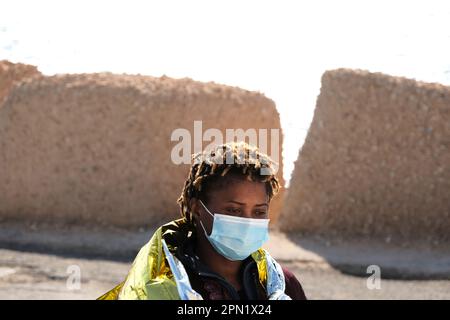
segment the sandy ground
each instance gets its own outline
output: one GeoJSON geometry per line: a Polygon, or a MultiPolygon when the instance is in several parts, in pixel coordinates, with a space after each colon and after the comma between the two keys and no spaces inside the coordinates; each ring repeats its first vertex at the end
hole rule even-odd
{"type": "MultiPolygon", "coordinates": [[[[127,273],[131,263],[75,258],[68,258],[47,254],[31,253],[2,249],[0,249],[0,299],[95,299],[121,281],[127,273]],[[79,289],[74,284],[74,270],[79,270],[81,282],[79,289]]],[[[344,274],[334,269],[322,264],[294,262],[283,264],[294,272],[303,285],[308,299],[450,299],[450,280],[393,280],[381,279],[381,289],[367,289],[367,279],[344,274]]]]}
{"type": "MultiPolygon", "coordinates": [[[[147,242],[154,230],[151,228],[134,231],[118,230],[86,230],[86,228],[25,227],[21,225],[7,225],[3,223],[0,227],[0,299],[94,299],[113,287],[124,279],[138,250],[147,242]]],[[[421,248],[417,246],[399,248],[377,242],[354,241],[350,243],[331,242],[283,234],[273,230],[266,247],[274,258],[295,273],[302,284],[309,299],[450,299],[450,245],[437,248],[421,248]],[[380,268],[381,276],[380,289],[369,289],[367,268],[374,265],[380,268]]]]}

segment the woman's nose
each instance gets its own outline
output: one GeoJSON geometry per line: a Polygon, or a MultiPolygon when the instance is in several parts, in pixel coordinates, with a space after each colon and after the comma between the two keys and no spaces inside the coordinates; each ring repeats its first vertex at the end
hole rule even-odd
{"type": "Polygon", "coordinates": [[[243,218],[253,218],[253,214],[251,210],[249,209],[250,210],[245,209],[247,210],[243,210],[242,215],[243,218]]]}

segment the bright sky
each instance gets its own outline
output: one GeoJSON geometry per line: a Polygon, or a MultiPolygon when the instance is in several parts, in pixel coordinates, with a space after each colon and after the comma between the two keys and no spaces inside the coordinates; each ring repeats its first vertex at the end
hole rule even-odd
{"type": "Polygon", "coordinates": [[[284,156],[285,160],[285,178],[288,180],[313,115],[316,98],[320,89],[320,77],[325,70],[342,67],[359,68],[433,82],[450,83],[450,1],[393,1],[389,0],[367,1],[329,1],[237,0],[216,1],[212,0],[110,1],[48,1],[0,0],[0,59],[37,65],[44,74],[92,72],[138,73],[155,76],[188,77],[201,81],[213,81],[262,92],[276,102],[285,132],[284,156]]]}

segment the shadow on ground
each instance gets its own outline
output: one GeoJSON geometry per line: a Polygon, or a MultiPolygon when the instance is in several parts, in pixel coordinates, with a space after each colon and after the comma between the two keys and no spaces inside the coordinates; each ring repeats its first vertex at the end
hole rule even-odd
{"type": "MultiPolygon", "coordinates": [[[[381,277],[385,279],[418,280],[450,280],[450,246],[444,246],[433,248],[417,247],[396,247],[388,244],[372,241],[362,240],[350,242],[337,241],[331,242],[323,239],[310,237],[302,237],[295,234],[287,234],[272,230],[269,241],[265,246],[274,258],[281,262],[288,263],[298,263],[316,267],[331,267],[344,274],[368,278],[374,271],[367,270],[369,266],[379,266],[381,273],[381,277]]],[[[132,261],[140,249],[150,238],[157,227],[150,227],[134,231],[118,229],[96,229],[88,230],[83,227],[60,228],[50,227],[24,227],[23,225],[3,224],[0,228],[0,248],[26,252],[32,252],[50,254],[72,258],[99,259],[123,262],[128,262],[132,261]]]]}
{"type": "Polygon", "coordinates": [[[149,228],[131,231],[119,229],[94,229],[90,230],[80,227],[50,227],[46,226],[32,227],[15,224],[9,224],[0,226],[0,248],[25,252],[31,252],[49,254],[70,258],[99,259],[123,262],[127,262],[132,261],[142,246],[150,239],[156,228],[149,228]]]}
{"type": "Polygon", "coordinates": [[[369,266],[379,267],[382,278],[387,279],[416,280],[450,280],[450,245],[430,248],[420,245],[410,245],[406,247],[395,246],[391,244],[363,239],[348,241],[337,240],[333,241],[311,237],[304,237],[294,234],[278,234],[277,236],[277,243],[289,242],[298,251],[292,251],[291,254],[294,260],[298,257],[304,256],[306,251],[309,255],[313,255],[318,259],[345,274],[363,277],[367,277],[373,274],[373,269],[368,269],[369,266]]]}

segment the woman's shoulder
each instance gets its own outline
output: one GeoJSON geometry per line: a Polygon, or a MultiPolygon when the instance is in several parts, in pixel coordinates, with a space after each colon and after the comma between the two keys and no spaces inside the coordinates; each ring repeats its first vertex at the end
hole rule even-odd
{"type": "Polygon", "coordinates": [[[305,300],[307,299],[302,286],[299,281],[293,273],[285,267],[281,266],[282,270],[284,274],[286,287],[284,292],[294,300],[305,300]]]}

